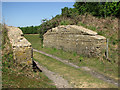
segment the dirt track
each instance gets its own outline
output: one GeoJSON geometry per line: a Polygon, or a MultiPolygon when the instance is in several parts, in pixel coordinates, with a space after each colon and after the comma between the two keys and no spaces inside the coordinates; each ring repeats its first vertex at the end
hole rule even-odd
{"type": "Polygon", "coordinates": [[[58,88],[72,88],[68,83],[68,81],[63,78],[59,75],[49,70],[38,63],[39,62],[33,61],[36,63],[37,67],[41,69],[42,71],[49,79],[53,81],[55,86],[58,88]]]}
{"type": "Polygon", "coordinates": [[[62,60],[62,59],[57,57],[50,54],[45,53],[45,52],[34,49],[33,50],[33,51],[38,52],[45,55],[55,59],[64,63],[65,64],[66,64],[75,68],[79,68],[83,69],[83,70],[88,72],[89,73],[93,76],[102,80],[106,82],[111,83],[117,86],[118,86],[118,82],[111,78],[102,74],[95,71],[87,67],[80,67],[72,63],[71,63],[67,60],[62,60]]]}

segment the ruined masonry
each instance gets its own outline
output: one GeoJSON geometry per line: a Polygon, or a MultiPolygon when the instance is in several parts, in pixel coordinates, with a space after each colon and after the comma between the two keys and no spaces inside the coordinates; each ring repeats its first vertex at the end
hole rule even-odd
{"type": "Polygon", "coordinates": [[[15,59],[15,63],[19,64],[17,65],[22,65],[22,67],[26,66],[26,65],[31,67],[32,65],[32,61],[33,53],[31,45],[31,43],[27,41],[24,37],[22,32],[19,28],[11,26],[6,26],[6,28],[8,31],[8,37],[12,46],[13,52],[13,58],[15,59]]]}
{"type": "Polygon", "coordinates": [[[84,55],[89,57],[93,56],[92,57],[100,56],[103,53],[105,53],[106,45],[106,38],[97,34],[96,32],[92,31],[81,26],[71,25],[61,25],[63,26],[59,26],[51,29],[47,31],[44,35],[43,46],[46,47],[51,47],[59,49],[62,49],[66,51],[75,52],[78,54],[84,55]]]}

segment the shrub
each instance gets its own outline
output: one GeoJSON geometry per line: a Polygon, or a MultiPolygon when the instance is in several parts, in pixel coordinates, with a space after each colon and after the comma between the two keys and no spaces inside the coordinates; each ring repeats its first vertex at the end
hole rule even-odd
{"type": "Polygon", "coordinates": [[[75,52],[72,54],[75,56],[77,56],[77,53],[75,52]]]}
{"type": "Polygon", "coordinates": [[[83,57],[81,55],[79,59],[80,62],[83,61],[83,57]]]}
{"type": "Polygon", "coordinates": [[[62,21],[61,20],[60,25],[69,25],[69,21],[62,21]]]}
{"type": "Polygon", "coordinates": [[[79,22],[78,25],[85,27],[86,25],[81,22],[79,22]]]}
{"type": "Polygon", "coordinates": [[[96,31],[96,27],[92,26],[87,26],[87,28],[91,30],[96,31]]]}

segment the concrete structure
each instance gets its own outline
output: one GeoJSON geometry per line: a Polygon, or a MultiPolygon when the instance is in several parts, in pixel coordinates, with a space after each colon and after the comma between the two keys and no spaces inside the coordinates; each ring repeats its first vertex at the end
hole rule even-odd
{"type": "Polygon", "coordinates": [[[13,55],[15,62],[17,65],[21,65],[22,67],[27,66],[33,67],[32,66],[32,61],[33,53],[31,45],[32,44],[25,39],[27,38],[24,38],[22,31],[18,28],[10,26],[6,26],[6,28],[8,31],[8,37],[10,41],[12,50],[13,50],[13,55]]]}
{"type": "Polygon", "coordinates": [[[81,26],[71,25],[65,25],[67,26],[61,25],[63,26],[59,26],[51,29],[47,31],[44,35],[43,46],[46,47],[54,47],[52,48],[62,49],[66,51],[75,52],[78,54],[81,54],[87,56],[96,56],[94,57],[101,55],[103,53],[105,53],[106,45],[106,38],[102,36],[98,35],[97,34],[97,33],[91,30],[85,28],[81,26]]]}

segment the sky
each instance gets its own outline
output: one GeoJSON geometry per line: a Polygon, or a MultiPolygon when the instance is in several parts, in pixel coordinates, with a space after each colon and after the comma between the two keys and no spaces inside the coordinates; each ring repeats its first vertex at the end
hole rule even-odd
{"type": "Polygon", "coordinates": [[[53,15],[53,17],[59,14],[61,14],[61,8],[67,7],[72,8],[73,8],[74,2],[2,2],[2,20],[9,26],[21,27],[30,26],[37,26],[41,24],[41,20],[44,19],[51,19],[52,17],[53,15]]]}

